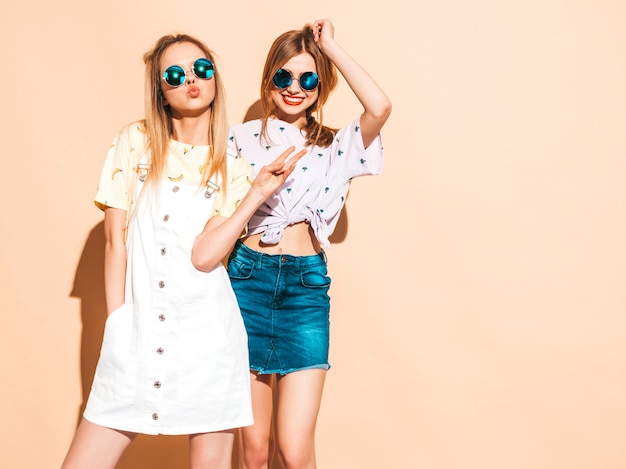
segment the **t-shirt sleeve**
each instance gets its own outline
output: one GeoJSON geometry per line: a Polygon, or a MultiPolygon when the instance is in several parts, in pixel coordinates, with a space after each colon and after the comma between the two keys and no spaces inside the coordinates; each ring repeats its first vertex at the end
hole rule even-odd
{"type": "Polygon", "coordinates": [[[380,133],[366,149],[363,144],[363,139],[360,127],[360,118],[357,118],[349,125],[338,132],[335,139],[334,150],[332,156],[333,160],[331,164],[334,168],[330,172],[338,172],[348,180],[365,175],[377,175],[382,171],[383,165],[383,148],[380,133]]]}
{"type": "Polygon", "coordinates": [[[107,207],[128,210],[129,204],[129,199],[128,195],[133,179],[136,174],[136,168],[134,162],[134,154],[137,150],[130,143],[126,135],[127,131],[123,131],[115,137],[108,151],[101,174],[97,192],[94,201],[97,207],[103,210],[107,207]]]}
{"type": "MultiPolygon", "coordinates": [[[[252,168],[246,160],[240,157],[232,158],[232,160],[228,166],[227,174],[228,180],[225,192],[220,191],[220,197],[216,202],[216,209],[214,215],[229,217],[233,214],[248,191],[252,183],[253,173],[252,168]]],[[[234,152],[228,151],[230,155],[234,152]]]]}

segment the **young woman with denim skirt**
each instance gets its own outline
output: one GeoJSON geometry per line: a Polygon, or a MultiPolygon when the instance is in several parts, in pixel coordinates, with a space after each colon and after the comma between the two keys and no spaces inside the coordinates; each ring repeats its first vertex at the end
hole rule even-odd
{"type": "Polygon", "coordinates": [[[334,40],[334,28],[330,20],[319,20],[299,30],[289,31],[278,37],[270,48],[262,76],[260,95],[265,117],[231,127],[229,142],[232,148],[250,162],[256,172],[287,147],[308,150],[284,185],[262,204],[249,221],[247,235],[237,243],[229,259],[228,272],[241,309],[249,339],[249,344],[254,425],[240,429],[240,468],[270,468],[275,446],[283,468],[315,468],[314,434],[326,373],[329,368],[329,279],[323,247],[329,246],[329,239],[338,221],[352,179],[358,176],[380,173],[384,156],[379,133],[392,110],[389,99],[364,69],[349,56],[334,40]],[[342,129],[332,129],[322,125],[322,107],[337,82],[338,68],[362,105],[364,112],[342,129]]]}

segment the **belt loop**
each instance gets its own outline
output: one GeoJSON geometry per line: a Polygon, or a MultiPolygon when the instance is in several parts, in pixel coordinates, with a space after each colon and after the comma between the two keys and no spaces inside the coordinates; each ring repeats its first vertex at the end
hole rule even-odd
{"type": "Polygon", "coordinates": [[[324,262],[324,264],[327,264],[327,257],[325,252],[323,248],[320,253],[321,256],[324,262]]]}

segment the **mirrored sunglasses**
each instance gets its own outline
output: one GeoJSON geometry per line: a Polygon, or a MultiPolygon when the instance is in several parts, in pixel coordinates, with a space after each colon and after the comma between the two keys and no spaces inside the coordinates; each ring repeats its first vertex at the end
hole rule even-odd
{"type": "Polygon", "coordinates": [[[173,87],[178,87],[185,83],[186,79],[186,72],[190,71],[198,78],[207,80],[212,78],[214,74],[214,65],[208,58],[199,58],[194,63],[191,70],[186,70],[182,67],[178,65],[169,66],[163,73],[163,80],[169,85],[173,87]]]}
{"type": "MultiPolygon", "coordinates": [[[[305,91],[313,91],[319,85],[319,77],[315,72],[310,71],[302,73],[298,79],[301,88],[305,91]]],[[[290,86],[293,81],[293,76],[289,71],[282,69],[278,69],[278,70],[273,77],[273,82],[276,87],[280,89],[284,89],[290,86]]]]}

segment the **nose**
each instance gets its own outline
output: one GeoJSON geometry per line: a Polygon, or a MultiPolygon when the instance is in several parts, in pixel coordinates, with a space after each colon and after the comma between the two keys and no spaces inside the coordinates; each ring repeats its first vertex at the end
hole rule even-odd
{"type": "Polygon", "coordinates": [[[186,71],[186,77],[185,84],[191,84],[195,83],[196,79],[196,77],[192,70],[188,70],[190,71],[186,71]]]}
{"type": "Polygon", "coordinates": [[[287,87],[287,91],[291,94],[296,94],[302,91],[299,83],[298,80],[292,79],[291,84],[287,87]]]}

